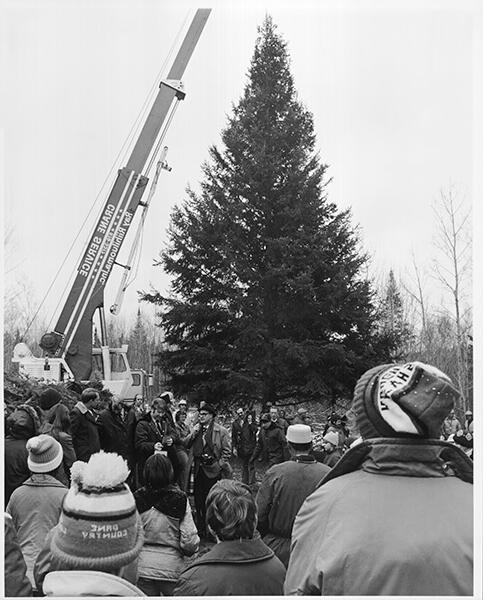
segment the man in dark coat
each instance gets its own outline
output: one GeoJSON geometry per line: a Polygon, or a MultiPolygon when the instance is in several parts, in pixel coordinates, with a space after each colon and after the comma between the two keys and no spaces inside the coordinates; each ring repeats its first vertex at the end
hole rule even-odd
{"type": "Polygon", "coordinates": [[[28,439],[38,434],[40,426],[40,420],[34,409],[30,405],[24,404],[18,406],[8,418],[8,427],[9,433],[5,439],[4,446],[5,454],[4,458],[5,506],[7,505],[11,495],[21,484],[29,478],[30,472],[27,462],[28,456],[26,445],[28,439]]]}
{"type": "Polygon", "coordinates": [[[285,568],[274,554],[255,533],[257,517],[255,503],[248,487],[240,482],[225,479],[215,484],[210,490],[206,503],[206,515],[208,526],[218,542],[211,550],[195,560],[181,574],[173,596],[219,596],[282,595],[285,568]]]}
{"type": "Polygon", "coordinates": [[[128,400],[124,399],[120,400],[117,396],[113,396],[109,407],[100,412],[98,420],[99,434],[101,449],[107,452],[114,452],[126,459],[129,469],[133,472],[135,464],[134,449],[134,434],[136,423],[136,415],[133,407],[134,399],[128,400]]]}
{"type": "Polygon", "coordinates": [[[269,467],[289,459],[290,455],[283,429],[275,422],[271,421],[269,414],[266,413],[261,416],[260,420],[261,426],[255,448],[249,462],[253,463],[261,453],[265,454],[268,460],[269,467]]]}
{"type": "Polygon", "coordinates": [[[98,405],[100,398],[98,391],[93,388],[86,388],[81,395],[81,400],[77,402],[70,414],[71,422],[71,432],[73,444],[77,459],[81,461],[88,462],[91,455],[97,453],[101,449],[98,428],[98,418],[93,409],[98,405]]]}
{"type": "Polygon", "coordinates": [[[150,411],[141,417],[138,421],[135,428],[134,441],[136,461],[137,483],[140,486],[144,485],[143,469],[146,461],[155,451],[164,453],[171,461],[171,462],[176,475],[178,471],[178,463],[176,451],[174,444],[178,441],[179,437],[166,401],[158,397],[153,400],[151,406],[150,411]]]}
{"type": "Polygon", "coordinates": [[[290,542],[293,525],[297,514],[304,501],[316,488],[319,483],[330,470],[328,466],[318,463],[310,453],[312,442],[312,434],[309,426],[301,424],[288,426],[287,435],[287,440],[295,458],[272,467],[266,472],[256,498],[258,510],[258,529],[264,541],[287,568],[290,554],[290,542]]]}
{"type": "Polygon", "coordinates": [[[252,413],[245,413],[241,407],[237,411],[238,418],[232,423],[232,446],[241,462],[242,468],[242,482],[246,484],[251,485],[255,483],[255,468],[254,463],[250,460],[256,445],[258,427],[254,421],[252,413]]]}

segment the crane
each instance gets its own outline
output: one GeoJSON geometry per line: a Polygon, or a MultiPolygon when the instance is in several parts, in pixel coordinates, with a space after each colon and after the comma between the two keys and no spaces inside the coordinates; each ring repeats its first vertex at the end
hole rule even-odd
{"type": "MultiPolygon", "coordinates": [[[[47,381],[90,380],[93,370],[101,373],[104,386],[122,398],[126,396],[132,382],[132,376],[127,357],[127,345],[117,348],[109,348],[104,307],[104,291],[119,252],[137,211],[142,210],[140,226],[142,226],[152,193],[145,203],[142,199],[149,182],[145,169],[155,159],[160,145],[160,131],[163,138],[169,125],[174,103],[183,100],[186,95],[181,80],[212,9],[198,9],[195,14],[166,78],[160,82],[159,90],[125,166],[120,169],[79,263],[75,277],[66,300],[62,307],[53,331],[44,334],[39,343],[45,355],[40,358],[34,357],[24,343],[15,347],[13,361],[19,363],[19,373],[47,381]],[[100,348],[93,348],[93,318],[97,310],[100,317],[100,348]]],[[[123,280],[111,312],[117,315],[130,267],[128,263],[124,268],[123,280]]],[[[156,183],[161,168],[168,168],[165,161],[166,151],[164,147],[154,178],[156,183]]],[[[139,240],[140,232],[139,228],[133,243],[139,240]]],[[[132,250],[128,262],[134,258],[132,250]]]]}

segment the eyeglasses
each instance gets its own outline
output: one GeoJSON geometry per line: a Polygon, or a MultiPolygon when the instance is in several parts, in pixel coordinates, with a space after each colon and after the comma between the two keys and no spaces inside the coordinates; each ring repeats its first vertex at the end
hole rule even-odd
{"type": "Polygon", "coordinates": [[[201,411],[199,413],[200,416],[206,416],[210,414],[209,412],[201,411]]]}

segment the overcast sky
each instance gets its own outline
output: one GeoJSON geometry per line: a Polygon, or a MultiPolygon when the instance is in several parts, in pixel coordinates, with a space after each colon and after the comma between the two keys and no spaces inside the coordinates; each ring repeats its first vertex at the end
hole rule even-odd
{"type": "MultiPolygon", "coordinates": [[[[166,292],[169,281],[160,268],[151,266],[165,242],[171,208],[184,199],[186,185],[197,187],[210,145],[217,144],[233,105],[242,93],[257,34],[266,12],[270,14],[288,45],[298,97],[313,114],[321,160],[329,166],[329,198],[341,208],[352,207],[353,222],[360,225],[363,244],[372,256],[374,272],[383,273],[392,267],[401,275],[410,267],[412,251],[421,267],[427,265],[434,252],[431,242],[436,229],[430,206],[451,182],[470,206],[475,196],[475,161],[478,100],[476,51],[481,46],[475,2],[318,2],[216,2],[183,80],[187,96],[179,107],[166,139],[172,173],[163,173],[147,219],[138,277],[127,295],[126,313],[136,310],[136,290],[153,287],[166,292]]],[[[7,250],[6,279],[28,278],[38,301],[43,298],[97,196],[110,169],[124,166],[115,160],[149,92],[169,70],[170,62],[164,64],[175,40],[180,40],[195,11],[187,3],[139,0],[83,1],[56,0],[4,1],[2,41],[5,71],[2,84],[7,116],[2,139],[5,220],[14,230],[13,254],[7,250]]],[[[85,230],[46,301],[46,314],[50,317],[90,231],[85,230]]],[[[114,275],[107,290],[106,307],[112,302],[118,282],[114,275]]]]}

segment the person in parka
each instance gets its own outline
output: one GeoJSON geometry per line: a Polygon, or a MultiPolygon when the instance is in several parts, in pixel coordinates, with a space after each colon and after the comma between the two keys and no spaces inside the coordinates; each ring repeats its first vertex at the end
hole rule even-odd
{"type": "Polygon", "coordinates": [[[40,420],[36,412],[33,407],[27,404],[22,404],[15,409],[8,418],[8,427],[9,433],[5,439],[4,446],[5,455],[4,456],[4,480],[5,486],[4,490],[5,506],[7,505],[11,495],[30,475],[30,471],[27,464],[28,452],[26,448],[27,440],[35,435],[39,432],[40,424],[40,420]]]}
{"type": "Polygon", "coordinates": [[[287,440],[294,456],[293,459],[273,466],[267,471],[261,484],[256,497],[258,512],[258,530],[263,537],[263,541],[270,547],[286,567],[289,561],[291,532],[295,518],[303,502],[316,488],[325,475],[329,472],[330,468],[318,462],[310,453],[312,445],[312,433],[309,425],[298,424],[287,427],[287,440]]]}
{"type": "Polygon", "coordinates": [[[405,364],[385,365],[369,370],[359,379],[354,391],[353,408],[363,441],[350,449],[303,504],[296,518],[292,534],[291,553],[284,590],[286,595],[465,596],[473,594],[473,462],[453,444],[439,440],[441,425],[460,395],[448,376],[434,367],[418,362],[405,364]]]}
{"type": "Polygon", "coordinates": [[[261,454],[266,457],[268,461],[268,467],[275,465],[290,459],[290,455],[283,429],[270,419],[270,415],[266,413],[260,417],[260,428],[256,445],[249,462],[253,463],[261,454]]]}
{"type": "Polygon", "coordinates": [[[31,475],[23,484],[12,493],[6,511],[11,515],[17,534],[18,541],[27,567],[27,575],[35,592],[36,588],[33,571],[35,562],[48,533],[57,523],[59,519],[63,500],[67,492],[67,488],[59,479],[59,470],[63,470],[62,464],[63,452],[61,444],[51,436],[44,434],[28,439],[27,445],[29,470],[31,475]]]}
{"type": "Polygon", "coordinates": [[[213,486],[208,494],[206,506],[206,517],[208,526],[218,543],[209,551],[198,558],[182,572],[173,594],[175,596],[221,596],[282,595],[285,568],[269,547],[255,534],[257,515],[255,502],[248,486],[235,480],[222,479],[213,486]]]}

